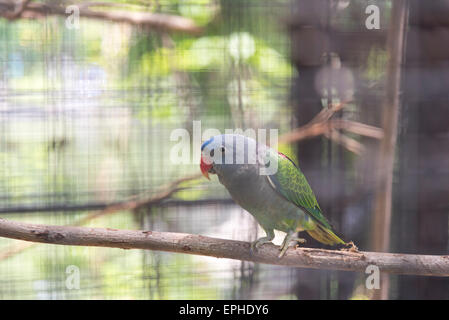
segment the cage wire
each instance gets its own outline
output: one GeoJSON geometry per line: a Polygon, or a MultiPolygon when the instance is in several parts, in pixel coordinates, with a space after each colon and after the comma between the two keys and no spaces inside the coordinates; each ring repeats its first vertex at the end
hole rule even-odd
{"type": "MultiPolygon", "coordinates": [[[[293,69],[288,59],[289,41],[278,18],[287,13],[289,3],[285,1],[163,1],[146,4],[148,10],[189,17],[202,26],[211,24],[214,28],[199,36],[164,33],[126,24],[80,18],[79,28],[67,28],[65,17],[49,17],[37,20],[0,21],[0,213],[6,219],[56,225],[71,225],[87,219],[83,226],[182,232],[253,241],[258,231],[255,221],[231,201],[226,191],[217,183],[193,183],[188,190],[177,193],[171,200],[134,212],[122,211],[89,220],[89,216],[108,206],[145,192],[153,196],[166,184],[183,176],[199,172],[198,163],[175,164],[170,161],[170,151],[174,143],[169,137],[175,129],[184,128],[193,135],[193,121],[201,121],[201,129],[253,128],[266,127],[290,129],[291,121],[288,98],[293,69]]],[[[268,298],[289,297],[293,274],[290,269],[256,265],[252,263],[152,251],[28,244],[1,238],[0,243],[0,299],[173,299],[268,298]],[[79,285],[69,284],[73,269],[79,272],[79,285]]]]}
{"type": "MultiPolygon", "coordinates": [[[[253,218],[234,203],[218,181],[194,180],[183,184],[187,187],[169,198],[137,208],[98,215],[101,210],[136,196],[154,197],[172,181],[199,172],[199,164],[193,162],[193,150],[189,147],[188,163],[174,163],[171,159],[178,129],[186,130],[189,144],[200,124],[201,135],[207,129],[279,129],[279,136],[307,123],[322,109],[346,101],[346,107],[334,115],[336,119],[349,120],[380,127],[387,65],[386,43],[392,1],[218,0],[184,1],[176,0],[126,2],[133,9],[188,17],[205,30],[199,35],[167,32],[124,23],[82,18],[77,28],[68,28],[65,17],[52,16],[35,20],[0,21],[0,215],[4,218],[35,223],[190,233],[251,242],[263,233],[253,218]],[[381,11],[380,30],[366,30],[366,7],[375,4],[381,11]]],[[[224,299],[369,298],[363,275],[333,271],[296,269],[223,259],[152,251],[32,244],[0,238],[0,299],[224,299]],[[71,280],[78,271],[79,285],[71,280]]],[[[343,137],[321,137],[290,144],[279,144],[279,150],[301,165],[325,213],[347,240],[354,240],[360,248],[369,249],[370,220],[376,187],[375,161],[380,140],[348,133],[343,137]],[[360,143],[364,153],[357,152],[360,143]]],[[[416,129],[420,119],[411,99],[407,111],[400,119],[399,155],[409,166],[395,166],[395,207],[392,247],[414,253],[419,247],[405,230],[416,225],[417,204],[403,202],[420,189],[407,171],[422,154],[407,133],[416,129]]],[[[390,298],[419,294],[413,281],[424,287],[416,278],[391,277],[390,298]]],[[[414,86],[422,80],[418,77],[416,82],[404,82],[410,96],[421,91],[414,86]]],[[[437,73],[425,73],[431,84],[445,69],[440,67],[437,73]]],[[[408,45],[408,60],[419,45],[408,45]]],[[[274,243],[280,244],[283,235],[277,232],[274,243]]],[[[416,16],[420,14],[415,5],[410,11],[416,16]]],[[[440,96],[434,103],[448,98],[440,96]]]]}

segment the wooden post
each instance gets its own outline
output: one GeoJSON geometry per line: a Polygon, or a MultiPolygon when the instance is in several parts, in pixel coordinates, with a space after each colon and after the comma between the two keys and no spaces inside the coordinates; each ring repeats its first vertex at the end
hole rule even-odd
{"type": "MultiPolygon", "coordinates": [[[[393,171],[396,147],[396,140],[398,128],[398,119],[400,111],[400,96],[401,72],[407,15],[407,5],[406,0],[395,0],[393,3],[388,36],[387,51],[389,59],[387,68],[386,95],[383,107],[383,123],[384,137],[381,143],[378,161],[378,182],[374,206],[374,211],[372,235],[372,250],[380,252],[388,252],[390,249],[390,235],[392,204],[393,180],[393,171]]],[[[388,299],[389,281],[388,275],[382,277],[380,292],[375,293],[375,298],[384,299],[388,299]]]]}

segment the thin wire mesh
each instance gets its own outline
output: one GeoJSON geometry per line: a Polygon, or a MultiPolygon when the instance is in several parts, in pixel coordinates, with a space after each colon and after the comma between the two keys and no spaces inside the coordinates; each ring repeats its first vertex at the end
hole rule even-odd
{"type": "MultiPolygon", "coordinates": [[[[174,129],[185,128],[192,134],[194,120],[201,121],[202,130],[209,128],[226,129],[241,125],[262,127],[268,125],[287,131],[290,126],[290,111],[287,105],[292,68],[288,60],[289,42],[277,19],[288,9],[288,2],[254,1],[212,1],[157,1],[157,11],[191,17],[199,24],[211,24],[216,29],[198,37],[154,32],[123,24],[81,19],[78,29],[67,29],[64,18],[54,17],[38,20],[0,21],[0,204],[1,217],[22,221],[60,225],[77,223],[95,210],[142,192],[154,193],[163,185],[180,177],[199,172],[198,164],[176,164],[169,161],[173,143],[169,138],[174,129]]],[[[289,295],[292,274],[290,270],[255,265],[250,263],[167,253],[129,250],[34,245],[0,260],[0,299],[170,299],[263,298],[289,295]],[[69,289],[72,266],[80,272],[79,288],[69,289]]],[[[176,196],[177,202],[136,213],[119,212],[89,221],[85,226],[195,233],[234,239],[253,240],[257,233],[257,224],[249,215],[230,203],[228,193],[216,181],[206,184],[196,184],[176,196]],[[217,199],[215,204],[200,204],[200,200],[217,199]]],[[[4,252],[22,245],[18,241],[0,239],[0,251],[4,252]]]]}
{"type": "MultiPolygon", "coordinates": [[[[345,101],[350,101],[334,117],[380,127],[387,66],[386,42],[392,1],[301,0],[283,1],[255,0],[127,1],[148,11],[185,16],[205,29],[199,36],[164,32],[108,21],[81,19],[78,28],[68,28],[64,17],[14,21],[0,20],[0,213],[2,217],[22,221],[60,225],[83,222],[84,226],[183,232],[247,241],[253,240],[262,232],[253,218],[233,203],[225,189],[216,181],[191,182],[188,189],[177,193],[174,198],[135,212],[121,211],[91,219],[94,211],[144,192],[153,195],[169,182],[199,172],[198,162],[176,163],[172,161],[175,129],[185,129],[191,139],[200,120],[202,134],[207,128],[278,129],[280,135],[307,122],[323,108],[345,101]],[[366,7],[372,3],[380,8],[380,30],[366,30],[366,7]]],[[[0,243],[0,299],[219,299],[369,298],[364,275],[326,271],[297,270],[230,260],[150,251],[34,245],[1,238],[0,243]],[[72,279],[79,272],[79,287],[72,279]]],[[[433,106],[448,99],[440,85],[446,77],[442,41],[444,35],[427,26],[433,19],[418,19],[421,13],[415,1],[411,1],[411,29],[422,24],[423,37],[411,37],[405,62],[403,86],[409,94],[403,97],[405,108],[399,122],[399,158],[408,165],[398,164],[395,169],[393,203],[394,209],[392,246],[413,253],[419,249],[418,241],[407,229],[426,231],[417,227],[421,224],[419,201],[434,207],[433,216],[445,228],[444,196],[435,197],[435,189],[446,190],[443,179],[446,173],[444,148],[428,142],[436,141],[430,133],[445,126],[430,112],[421,112],[420,98],[433,106]],[[428,144],[433,146],[434,167],[425,171],[438,179],[438,185],[421,189],[417,181],[428,183],[417,172],[426,162],[418,147],[426,150],[428,144]],[[424,83],[413,62],[424,53],[422,39],[434,39],[435,52],[428,51],[428,61],[442,67],[435,70],[422,63],[424,83]],[[421,140],[410,134],[427,128],[426,117],[433,125],[421,140]],[[420,195],[410,203],[410,194],[420,195]]],[[[354,241],[363,249],[369,248],[373,199],[376,192],[378,140],[345,131],[347,140],[362,144],[365,150],[359,156],[337,139],[318,138],[279,147],[280,151],[299,162],[315,192],[321,207],[345,237],[354,241]]],[[[426,289],[427,282],[409,278],[392,277],[391,297],[420,295],[413,282],[426,289]]],[[[447,229],[439,231],[439,245],[447,248],[447,229]]],[[[428,8],[437,18],[434,23],[447,27],[447,20],[428,8]]],[[[439,278],[427,291],[445,290],[439,278]]],[[[425,252],[438,253],[442,251],[424,245],[425,252]]],[[[283,235],[278,233],[274,243],[280,243],[283,235]]],[[[189,148],[188,160],[193,160],[193,150],[189,148]]]]}

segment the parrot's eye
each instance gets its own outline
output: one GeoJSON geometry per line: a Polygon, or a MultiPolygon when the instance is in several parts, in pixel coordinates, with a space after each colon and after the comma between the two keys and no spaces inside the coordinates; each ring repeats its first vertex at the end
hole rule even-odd
{"type": "Polygon", "coordinates": [[[213,148],[210,152],[210,156],[213,157],[214,157],[214,150],[213,148]]]}
{"type": "Polygon", "coordinates": [[[220,150],[223,154],[225,152],[225,148],[224,147],[220,147],[220,150]]]}

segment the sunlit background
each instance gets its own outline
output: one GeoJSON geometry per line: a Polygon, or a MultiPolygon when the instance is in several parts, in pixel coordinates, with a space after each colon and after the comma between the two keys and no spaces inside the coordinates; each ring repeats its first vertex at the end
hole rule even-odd
{"type": "MultiPolygon", "coordinates": [[[[78,26],[63,15],[8,19],[0,18],[0,217],[8,219],[34,223],[190,233],[251,242],[263,233],[253,218],[234,203],[216,178],[191,180],[182,184],[183,190],[162,201],[130,210],[100,211],[136,195],[154,196],[177,179],[199,173],[198,163],[178,164],[170,161],[170,153],[175,142],[170,139],[173,129],[184,128],[193,136],[193,121],[201,121],[201,129],[251,128],[278,129],[281,136],[307,123],[323,109],[343,103],[345,107],[333,116],[338,119],[355,121],[378,128],[382,127],[382,107],[386,91],[387,55],[386,46],[392,1],[314,1],[315,5],[299,0],[149,0],[117,1],[114,6],[98,6],[91,10],[162,13],[189,19],[202,32],[146,27],[125,22],[80,18],[78,26]],[[368,2],[380,8],[380,30],[366,30],[365,10],[368,2]]],[[[374,294],[365,288],[366,274],[318,270],[302,270],[223,259],[152,251],[35,244],[0,238],[0,299],[371,299],[374,294]],[[69,288],[66,281],[72,266],[79,268],[80,288],[69,288]]],[[[309,180],[325,213],[345,239],[354,241],[363,250],[373,250],[372,219],[376,194],[375,161],[380,138],[336,130],[330,136],[320,135],[310,139],[279,144],[280,150],[299,163],[309,180]]],[[[416,194],[422,194],[420,182],[414,181],[407,168],[423,165],[410,161],[423,152],[413,135],[426,125],[418,125],[423,110],[412,113],[414,100],[403,105],[399,123],[398,153],[395,168],[393,211],[390,252],[448,254],[448,153],[435,153],[431,177],[438,176],[431,197],[437,203],[426,216],[416,194]],[[443,230],[420,229],[420,222],[427,217],[443,230]],[[429,234],[440,236],[429,242],[429,234]]],[[[390,277],[389,298],[449,298],[449,286],[447,280],[432,284],[426,277],[390,277]]],[[[448,75],[446,55],[435,57],[441,64],[428,67],[425,79],[411,76],[403,83],[404,95],[422,86],[419,81],[434,83],[448,75]]],[[[420,100],[430,104],[434,99],[447,104],[449,98],[440,83],[420,100]]],[[[416,61],[412,45],[407,44],[406,64],[416,61]]],[[[448,50],[444,38],[427,43],[448,50]]],[[[438,137],[448,127],[435,120],[438,137]]],[[[277,233],[275,243],[282,241],[282,233],[277,233]]]]}

